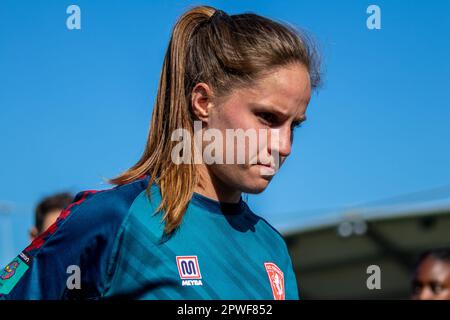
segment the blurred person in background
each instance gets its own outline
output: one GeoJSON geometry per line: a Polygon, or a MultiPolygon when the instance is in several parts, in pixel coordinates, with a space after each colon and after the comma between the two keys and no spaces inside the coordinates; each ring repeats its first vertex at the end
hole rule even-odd
{"type": "Polygon", "coordinates": [[[424,252],[419,258],[415,270],[413,281],[412,294],[412,299],[417,300],[450,300],[450,247],[433,249],[424,252]]]}
{"type": "Polygon", "coordinates": [[[69,193],[59,193],[46,197],[39,202],[35,209],[35,225],[31,229],[29,234],[32,241],[37,237],[56,221],[62,210],[70,204],[73,200],[73,196],[69,193]]]}

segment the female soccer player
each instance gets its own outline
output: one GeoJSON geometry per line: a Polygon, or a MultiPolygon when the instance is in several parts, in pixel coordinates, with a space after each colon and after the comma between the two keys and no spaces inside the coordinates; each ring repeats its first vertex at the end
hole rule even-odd
{"type": "Polygon", "coordinates": [[[91,299],[124,297],[138,299],[298,299],[298,293],[295,275],[285,242],[279,233],[263,219],[252,212],[242,198],[241,193],[260,193],[265,189],[279,167],[290,154],[294,128],[304,120],[311,93],[320,80],[315,52],[303,36],[288,26],[254,14],[230,15],[208,6],[200,6],[190,10],[180,17],[173,30],[163,65],[146,148],[140,160],[128,170],[111,181],[118,186],[112,189],[98,192],[88,191],[79,193],[54,224],[6,267],[0,275],[0,293],[4,299],[91,299]],[[242,130],[257,130],[258,143],[265,141],[255,152],[250,151],[251,133],[244,147],[235,141],[222,146],[216,141],[215,152],[211,152],[212,136],[217,137],[242,130]],[[220,155],[225,157],[245,150],[245,161],[220,161],[220,155]],[[193,137],[197,133],[204,134],[200,144],[194,138],[181,141],[176,133],[180,129],[193,137]],[[195,161],[195,154],[199,148],[204,161],[195,161]],[[200,129],[194,132],[195,123],[200,123],[200,129]],[[179,153],[180,142],[185,147],[179,153]]]}

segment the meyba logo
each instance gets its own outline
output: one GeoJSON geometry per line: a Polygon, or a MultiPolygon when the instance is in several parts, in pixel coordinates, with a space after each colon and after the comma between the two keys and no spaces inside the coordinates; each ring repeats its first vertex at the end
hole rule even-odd
{"type": "Polygon", "coordinates": [[[179,273],[180,277],[182,281],[182,286],[197,286],[202,285],[201,275],[197,256],[176,256],[176,260],[179,273]]]}

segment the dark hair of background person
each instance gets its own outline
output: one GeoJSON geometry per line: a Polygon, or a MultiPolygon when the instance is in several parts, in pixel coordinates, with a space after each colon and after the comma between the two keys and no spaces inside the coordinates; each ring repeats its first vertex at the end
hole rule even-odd
{"type": "Polygon", "coordinates": [[[450,263],[450,246],[448,247],[443,247],[430,249],[420,254],[414,267],[414,271],[417,271],[417,269],[424,260],[428,258],[432,258],[436,260],[450,263]]]}
{"type": "Polygon", "coordinates": [[[59,193],[47,197],[41,200],[37,206],[35,210],[35,227],[40,234],[43,230],[42,231],[44,221],[47,214],[53,211],[58,210],[62,210],[70,204],[74,198],[70,193],[65,192],[59,193]]]}

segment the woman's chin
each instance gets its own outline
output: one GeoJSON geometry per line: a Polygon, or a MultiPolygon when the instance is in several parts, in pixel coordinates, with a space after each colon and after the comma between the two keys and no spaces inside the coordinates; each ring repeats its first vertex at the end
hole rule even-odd
{"type": "Polygon", "coordinates": [[[242,189],[243,192],[251,194],[258,194],[262,192],[266,189],[269,184],[272,177],[267,177],[259,176],[251,179],[248,179],[242,189]]]}

